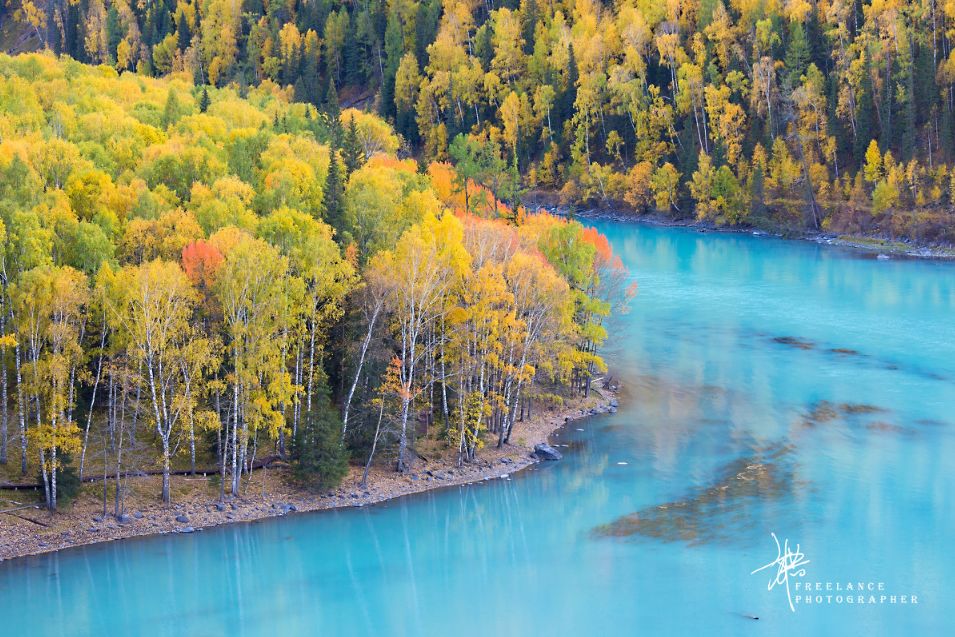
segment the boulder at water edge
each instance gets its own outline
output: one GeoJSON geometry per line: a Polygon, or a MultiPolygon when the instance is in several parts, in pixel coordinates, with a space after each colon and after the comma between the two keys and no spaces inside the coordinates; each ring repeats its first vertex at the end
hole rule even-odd
{"type": "Polygon", "coordinates": [[[533,455],[541,460],[553,461],[560,460],[562,457],[561,453],[546,443],[538,443],[534,448],[533,455]]]}

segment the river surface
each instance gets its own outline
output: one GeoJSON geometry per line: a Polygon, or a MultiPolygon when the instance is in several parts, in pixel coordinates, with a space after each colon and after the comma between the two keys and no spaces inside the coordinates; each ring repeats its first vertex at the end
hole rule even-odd
{"type": "Polygon", "coordinates": [[[468,635],[955,635],[955,452],[955,265],[928,261],[882,260],[847,250],[800,242],[593,221],[606,234],[640,285],[631,313],[614,322],[606,357],[625,388],[618,413],[574,423],[559,436],[566,458],[503,480],[434,492],[367,508],[300,515],[176,536],[133,539],[0,564],[0,635],[468,635]],[[750,573],[779,556],[771,533],[808,561],[789,574],[792,612],[784,583],[768,591],[778,567],[750,573]],[[876,604],[845,604],[844,593],[824,590],[828,581],[834,587],[873,583],[876,604]],[[821,583],[821,604],[797,600],[806,582],[821,583]]]}

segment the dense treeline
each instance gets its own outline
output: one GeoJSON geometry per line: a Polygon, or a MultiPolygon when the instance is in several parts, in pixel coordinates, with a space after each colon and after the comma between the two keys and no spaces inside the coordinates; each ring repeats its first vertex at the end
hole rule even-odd
{"type": "Polygon", "coordinates": [[[221,493],[238,494],[256,458],[276,454],[293,460],[297,477],[320,488],[341,479],[349,456],[371,465],[375,453],[386,453],[402,471],[421,437],[450,446],[462,462],[473,459],[481,444],[507,442],[525,409],[589,387],[589,378],[604,367],[596,351],[607,335],[601,323],[616,303],[626,303],[625,273],[603,237],[573,222],[511,209],[440,163],[421,171],[415,160],[395,158],[399,140],[377,117],[349,109],[332,119],[267,80],[241,97],[236,90],[196,86],[189,75],[157,79],[35,54],[0,58],[0,368],[0,459],[9,474],[38,475],[53,510],[62,484],[92,470],[115,478],[116,513],[122,512],[122,477],[141,470],[161,470],[163,501],[170,501],[170,472],[219,465],[221,493]],[[458,203],[466,190],[473,202],[466,211],[458,203]]]}
{"type": "Polygon", "coordinates": [[[428,159],[472,158],[498,197],[516,202],[523,187],[561,190],[569,202],[611,201],[729,224],[769,221],[781,226],[889,234],[929,241],[954,241],[955,142],[955,8],[932,0],[677,0],[553,1],[395,0],[348,3],[326,0],[269,2],[84,0],[74,3],[16,0],[10,7],[43,45],[81,60],[158,75],[186,70],[198,83],[256,85],[266,79],[293,88],[296,100],[326,106],[375,96],[378,110],[393,122],[402,139],[428,159]],[[454,139],[467,134],[477,153],[454,139]]]}

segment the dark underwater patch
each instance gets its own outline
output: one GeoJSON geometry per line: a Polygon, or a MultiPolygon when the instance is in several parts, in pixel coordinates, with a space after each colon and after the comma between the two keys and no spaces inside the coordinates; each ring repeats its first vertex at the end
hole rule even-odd
{"type": "MultiPolygon", "coordinates": [[[[834,355],[843,360],[852,358],[861,361],[869,359],[871,364],[879,368],[889,371],[901,371],[932,380],[945,382],[950,379],[944,375],[934,371],[906,365],[890,360],[880,359],[851,348],[841,347],[828,347],[819,350],[828,354],[834,355]]],[[[806,351],[819,349],[820,345],[811,340],[795,336],[778,336],[769,338],[772,342],[800,350],[806,351]]],[[[766,336],[761,332],[756,332],[756,336],[766,336]]]]}
{"type": "Polygon", "coordinates": [[[600,427],[598,430],[599,433],[611,433],[621,431],[627,428],[621,424],[611,424],[600,427]]]}
{"type": "Polygon", "coordinates": [[[891,433],[900,434],[907,434],[912,432],[900,426],[890,423],[882,421],[867,422],[866,429],[873,432],[891,433]]]}
{"type": "Polygon", "coordinates": [[[821,424],[835,420],[839,418],[839,412],[835,404],[825,400],[821,400],[811,405],[804,419],[804,423],[810,426],[821,424]]]}
{"type": "Polygon", "coordinates": [[[943,427],[948,425],[948,423],[944,421],[935,419],[920,419],[915,421],[915,424],[922,426],[935,427],[943,427]]]}
{"type": "Polygon", "coordinates": [[[832,348],[828,350],[828,352],[839,355],[844,356],[861,356],[861,353],[859,351],[849,348],[844,348],[840,347],[838,348],[832,348]]]}
{"type": "Polygon", "coordinates": [[[835,403],[825,400],[821,400],[810,406],[803,420],[804,424],[808,426],[813,426],[833,421],[848,416],[861,416],[890,413],[888,409],[879,406],[863,403],[835,403]]]}
{"type": "Polygon", "coordinates": [[[753,517],[750,509],[755,503],[791,497],[794,491],[805,487],[797,480],[791,445],[775,445],[765,450],[730,462],[717,472],[715,481],[710,486],[691,490],[686,498],[644,508],[592,529],[591,535],[596,538],[621,538],[642,537],[671,542],[679,541],[695,544],[735,541],[752,523],[753,517]]]}
{"type": "Polygon", "coordinates": [[[772,339],[773,342],[802,350],[810,350],[815,349],[816,345],[815,343],[809,340],[791,336],[779,336],[772,339]]]}
{"type": "Polygon", "coordinates": [[[888,413],[889,409],[868,404],[858,403],[840,403],[838,406],[838,410],[847,415],[871,414],[882,413],[888,413]]]}

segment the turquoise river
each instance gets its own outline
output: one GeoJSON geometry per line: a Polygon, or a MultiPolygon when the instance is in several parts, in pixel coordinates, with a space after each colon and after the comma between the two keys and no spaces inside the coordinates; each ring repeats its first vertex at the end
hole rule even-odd
{"type": "Polygon", "coordinates": [[[525,635],[955,635],[955,457],[955,264],[891,259],[811,243],[598,221],[640,286],[631,312],[611,324],[612,342],[604,353],[623,385],[619,412],[573,423],[558,436],[566,458],[505,479],[438,491],[371,507],[301,515],[180,535],[122,541],[0,563],[0,635],[64,636],[525,635]],[[768,591],[778,567],[751,572],[778,559],[772,534],[809,562],[788,571],[789,596],[784,582],[768,591]],[[820,587],[807,605],[805,586],[820,587]]]}

